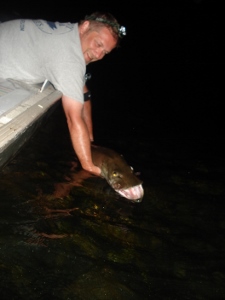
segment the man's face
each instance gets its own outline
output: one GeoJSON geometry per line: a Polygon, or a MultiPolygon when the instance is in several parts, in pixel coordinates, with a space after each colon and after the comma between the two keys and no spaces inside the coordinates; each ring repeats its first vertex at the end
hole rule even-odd
{"type": "Polygon", "coordinates": [[[116,41],[114,37],[112,35],[109,29],[106,27],[99,28],[99,30],[97,31],[89,31],[89,22],[84,22],[80,27],[80,34],[81,44],[82,50],[86,64],[102,59],[105,55],[109,53],[114,49],[116,45],[116,41]]]}

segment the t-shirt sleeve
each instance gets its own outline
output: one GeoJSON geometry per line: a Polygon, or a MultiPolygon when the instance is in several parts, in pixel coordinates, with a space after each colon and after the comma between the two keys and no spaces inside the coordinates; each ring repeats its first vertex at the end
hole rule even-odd
{"type": "Polygon", "coordinates": [[[62,92],[62,94],[82,103],[84,102],[83,95],[83,91],[84,81],[85,69],[78,63],[74,63],[63,62],[56,64],[53,66],[48,66],[46,69],[46,74],[47,78],[53,85],[56,89],[62,92]]]}

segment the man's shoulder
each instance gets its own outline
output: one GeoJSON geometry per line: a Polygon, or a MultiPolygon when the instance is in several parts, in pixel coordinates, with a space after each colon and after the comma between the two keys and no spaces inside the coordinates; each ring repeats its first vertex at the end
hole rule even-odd
{"type": "Polygon", "coordinates": [[[33,23],[37,29],[44,33],[52,35],[61,35],[69,33],[77,29],[77,24],[75,23],[71,23],[69,22],[63,23],[56,21],[51,21],[39,19],[35,19],[33,20],[25,20],[25,22],[27,22],[29,21],[33,23]]]}

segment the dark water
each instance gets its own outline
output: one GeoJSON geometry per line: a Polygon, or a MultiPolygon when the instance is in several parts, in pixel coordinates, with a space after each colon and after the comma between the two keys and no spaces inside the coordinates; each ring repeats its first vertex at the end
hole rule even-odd
{"type": "MultiPolygon", "coordinates": [[[[102,126],[102,122],[96,122],[96,143],[110,147],[124,154],[127,161],[139,172],[144,184],[145,195],[142,203],[131,203],[115,194],[103,179],[95,177],[85,179],[85,172],[81,171],[71,147],[65,120],[60,105],[48,121],[27,144],[18,155],[0,174],[0,280],[0,291],[1,299],[174,299],[225,299],[225,235],[224,204],[225,194],[224,179],[225,175],[224,156],[222,139],[213,137],[206,139],[196,137],[164,136],[157,133],[149,135],[140,130],[149,123],[147,118],[138,121],[139,126],[128,132],[128,125],[118,123],[121,115],[114,115],[114,131],[110,131],[111,125],[102,126]]],[[[101,112],[94,117],[100,118],[101,112]]]]}

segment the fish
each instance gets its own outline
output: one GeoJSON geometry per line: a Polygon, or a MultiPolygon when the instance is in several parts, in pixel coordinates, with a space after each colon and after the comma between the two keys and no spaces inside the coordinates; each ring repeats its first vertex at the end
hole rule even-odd
{"type": "Polygon", "coordinates": [[[91,149],[93,163],[101,169],[101,174],[100,176],[104,178],[113,189],[121,196],[133,202],[142,202],[143,196],[144,196],[143,181],[138,178],[133,169],[127,162],[123,156],[114,150],[104,147],[92,144],[91,149]]]}

